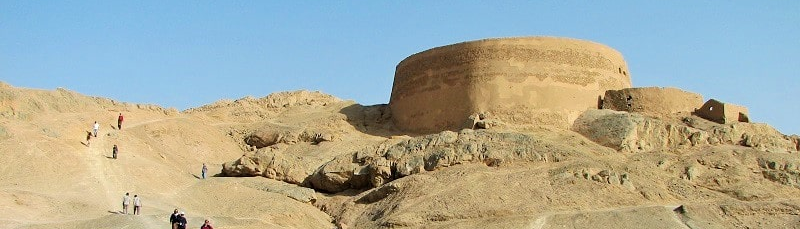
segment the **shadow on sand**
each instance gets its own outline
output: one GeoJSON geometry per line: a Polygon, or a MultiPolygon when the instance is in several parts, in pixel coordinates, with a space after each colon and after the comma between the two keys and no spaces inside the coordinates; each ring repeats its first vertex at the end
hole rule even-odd
{"type": "Polygon", "coordinates": [[[374,136],[389,137],[396,135],[408,134],[395,129],[391,119],[391,113],[388,104],[380,104],[368,106],[363,106],[359,104],[353,104],[339,110],[339,113],[344,114],[347,118],[347,122],[357,130],[363,133],[374,136]]]}

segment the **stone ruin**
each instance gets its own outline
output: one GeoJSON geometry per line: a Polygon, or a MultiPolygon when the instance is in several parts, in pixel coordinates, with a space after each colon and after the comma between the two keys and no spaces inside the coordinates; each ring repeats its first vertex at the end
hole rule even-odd
{"type": "Polygon", "coordinates": [[[629,88],[618,90],[609,90],[605,92],[600,108],[641,114],[650,116],[661,117],[676,113],[689,113],[693,112],[703,104],[703,99],[702,95],[673,88],[645,87],[647,88],[629,88]]]}
{"type": "Polygon", "coordinates": [[[621,54],[608,46],[588,41],[566,38],[544,37],[516,37],[488,39],[464,42],[430,49],[410,56],[400,62],[397,66],[389,105],[395,126],[404,131],[424,133],[480,127],[487,123],[497,126],[499,122],[515,126],[546,125],[569,128],[582,113],[591,109],[607,109],[637,113],[649,116],[662,117],[677,113],[690,113],[718,123],[748,122],[747,109],[737,105],[722,103],[713,99],[703,104],[701,95],[672,88],[632,88],[628,68],[621,54]]]}
{"type": "Polygon", "coordinates": [[[704,104],[701,108],[696,111],[697,115],[706,119],[722,124],[728,124],[736,122],[749,122],[748,111],[746,107],[738,105],[725,103],[712,99],[704,104]]]}

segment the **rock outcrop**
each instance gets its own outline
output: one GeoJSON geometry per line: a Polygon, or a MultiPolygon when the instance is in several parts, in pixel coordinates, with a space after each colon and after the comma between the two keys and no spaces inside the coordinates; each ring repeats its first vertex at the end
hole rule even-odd
{"type": "Polygon", "coordinates": [[[668,119],[658,119],[637,114],[610,110],[589,110],[580,116],[573,125],[573,130],[602,145],[624,152],[644,152],[656,150],[664,150],[710,144],[722,144],[747,146],[763,150],[780,151],[798,151],[795,138],[784,135],[765,124],[739,123],[728,125],[722,125],[710,122],[695,116],[690,116],[683,118],[682,122],[672,121],[668,119]]]}
{"type": "Polygon", "coordinates": [[[308,142],[316,144],[326,141],[333,141],[335,138],[331,131],[325,130],[321,130],[279,127],[274,128],[262,128],[247,136],[244,140],[248,145],[258,148],[261,148],[273,145],[278,143],[295,144],[299,142],[308,142]]]}
{"type": "Polygon", "coordinates": [[[574,147],[562,145],[527,134],[502,132],[487,130],[474,131],[469,129],[465,129],[457,133],[450,131],[404,140],[393,144],[387,143],[376,147],[372,147],[350,154],[342,155],[320,167],[309,179],[310,185],[316,189],[328,192],[338,192],[348,189],[358,189],[378,187],[393,180],[407,176],[436,170],[464,163],[479,163],[495,167],[510,163],[525,163],[557,162],[565,157],[571,157],[582,155],[582,151],[574,147]]]}

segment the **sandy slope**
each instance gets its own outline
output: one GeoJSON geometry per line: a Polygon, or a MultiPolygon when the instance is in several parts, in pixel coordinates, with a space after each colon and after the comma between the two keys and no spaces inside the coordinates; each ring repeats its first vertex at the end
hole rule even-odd
{"type": "Polygon", "coordinates": [[[206,217],[222,228],[298,228],[331,227],[329,217],[309,204],[301,204],[285,196],[266,192],[242,185],[236,180],[214,177],[204,180],[199,179],[202,163],[208,164],[212,176],[221,170],[220,164],[242,154],[242,148],[224,129],[190,116],[154,107],[131,104],[110,104],[105,100],[73,95],[74,101],[60,101],[51,97],[63,96],[63,91],[40,91],[5,87],[3,93],[14,98],[5,101],[14,111],[6,113],[1,122],[5,135],[0,144],[0,160],[4,165],[0,170],[0,228],[146,228],[167,227],[169,215],[176,207],[186,212],[191,225],[199,226],[206,217]],[[141,196],[143,205],[142,216],[121,215],[121,198],[127,192],[141,196]],[[85,135],[95,120],[101,122],[100,135],[86,146],[85,135]],[[122,130],[116,130],[116,117],[119,112],[125,113],[126,119],[122,130]],[[120,147],[119,159],[111,159],[111,150],[114,143],[120,147]],[[71,107],[80,109],[56,110],[51,107],[71,107]]]}

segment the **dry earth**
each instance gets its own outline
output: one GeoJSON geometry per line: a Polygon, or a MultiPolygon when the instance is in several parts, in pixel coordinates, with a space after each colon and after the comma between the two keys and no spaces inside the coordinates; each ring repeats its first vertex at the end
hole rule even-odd
{"type": "Polygon", "coordinates": [[[800,162],[797,136],[785,136],[765,124],[719,125],[688,114],[676,114],[671,118],[657,118],[605,110],[585,112],[570,130],[547,127],[518,129],[495,120],[485,129],[417,135],[395,131],[386,105],[364,106],[317,92],[302,91],[277,93],[265,97],[223,101],[181,112],[152,105],[133,104],[82,95],[62,88],[52,91],[18,88],[0,83],[0,209],[0,228],[168,228],[168,215],[176,208],[186,211],[191,229],[199,227],[203,219],[210,219],[217,228],[667,228],[800,228],[800,162]],[[141,196],[143,204],[142,215],[120,215],[122,196],[127,192],[141,196]],[[86,145],[85,135],[95,120],[102,124],[99,136],[86,145]],[[207,162],[212,177],[199,180],[201,164],[207,162]],[[116,116],[121,112],[127,117],[122,130],[115,129],[116,116]],[[120,145],[119,159],[110,159],[113,144],[120,145]]]}

